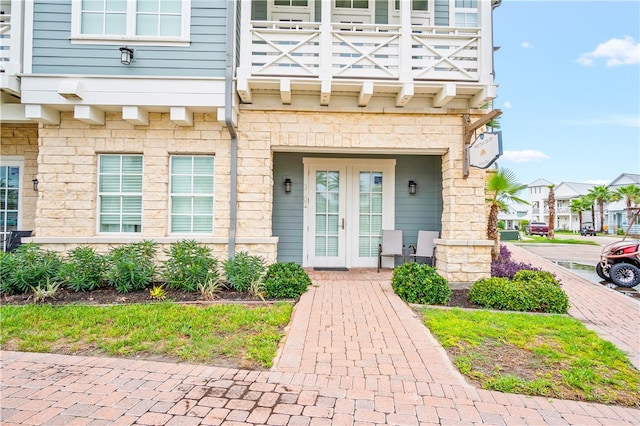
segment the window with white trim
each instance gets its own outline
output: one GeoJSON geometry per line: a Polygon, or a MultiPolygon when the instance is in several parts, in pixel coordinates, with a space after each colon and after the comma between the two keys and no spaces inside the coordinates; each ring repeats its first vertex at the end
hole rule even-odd
{"type": "Polygon", "coordinates": [[[73,0],[73,24],[72,37],[75,41],[84,39],[91,40],[134,41],[184,42],[189,40],[190,22],[190,0],[73,0]]]}
{"type": "Polygon", "coordinates": [[[99,210],[99,232],[114,233],[140,233],[142,224],[142,191],[143,169],[143,157],[139,155],[100,155],[99,160],[98,192],[99,210]]]}
{"type": "Polygon", "coordinates": [[[454,22],[456,27],[478,27],[478,9],[477,0],[455,0],[454,18],[454,22]]]}
{"type": "Polygon", "coordinates": [[[214,196],[214,156],[199,156],[175,155],[171,157],[170,184],[170,233],[213,233],[214,196]]]}

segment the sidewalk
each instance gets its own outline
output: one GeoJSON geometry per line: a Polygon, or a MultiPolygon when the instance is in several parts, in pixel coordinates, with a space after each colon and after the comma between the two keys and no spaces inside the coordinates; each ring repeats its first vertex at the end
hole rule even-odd
{"type": "MultiPolygon", "coordinates": [[[[444,351],[406,305],[391,291],[389,271],[353,270],[348,272],[309,272],[314,284],[298,303],[285,342],[272,371],[252,371],[204,366],[109,358],[2,352],[0,421],[3,425],[42,424],[245,425],[261,424],[278,425],[403,425],[436,424],[469,425],[477,424],[640,425],[640,413],[637,409],[502,393],[477,389],[467,384],[451,364],[444,351]]],[[[600,314],[604,295],[587,292],[570,278],[561,277],[571,299],[572,314],[581,315],[603,333],[615,331],[600,314]]],[[[638,327],[632,313],[626,323],[638,327]]],[[[515,246],[514,257],[526,256],[515,246]]],[[[628,337],[623,333],[618,337],[623,344],[628,337]]]]}

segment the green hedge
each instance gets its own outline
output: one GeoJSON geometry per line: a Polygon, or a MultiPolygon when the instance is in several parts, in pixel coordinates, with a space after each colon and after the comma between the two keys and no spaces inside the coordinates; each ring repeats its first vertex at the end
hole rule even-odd
{"type": "Polygon", "coordinates": [[[440,305],[444,305],[450,300],[451,292],[447,280],[438,274],[436,269],[425,264],[420,264],[413,262],[409,262],[401,265],[394,269],[391,280],[393,290],[401,299],[408,303],[440,305]]]}
{"type": "Polygon", "coordinates": [[[280,299],[297,298],[306,291],[311,282],[310,278],[299,264],[291,263],[277,263],[270,265],[267,271],[264,283],[265,297],[273,299],[280,299]]]}

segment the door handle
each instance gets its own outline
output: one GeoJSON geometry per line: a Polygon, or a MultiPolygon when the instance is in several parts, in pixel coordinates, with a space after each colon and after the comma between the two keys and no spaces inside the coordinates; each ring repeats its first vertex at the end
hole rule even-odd
{"type": "Polygon", "coordinates": [[[342,218],[342,228],[344,231],[345,227],[345,220],[346,219],[342,218]]]}

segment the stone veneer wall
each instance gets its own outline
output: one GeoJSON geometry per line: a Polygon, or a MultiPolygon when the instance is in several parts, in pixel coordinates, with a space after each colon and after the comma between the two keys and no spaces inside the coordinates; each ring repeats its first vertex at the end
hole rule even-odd
{"type": "Polygon", "coordinates": [[[38,196],[38,192],[33,191],[33,187],[32,180],[36,177],[37,171],[38,141],[38,124],[8,124],[2,123],[1,130],[0,157],[4,158],[11,157],[19,157],[24,160],[23,179],[21,183],[22,189],[21,221],[20,228],[24,230],[34,230],[35,223],[36,207],[38,196]]]}
{"type": "MultiPolygon", "coordinates": [[[[37,237],[33,241],[50,244],[50,248],[62,251],[80,244],[91,244],[105,250],[114,245],[142,239],[151,239],[165,245],[181,237],[168,235],[168,204],[169,158],[171,154],[215,154],[215,219],[213,236],[197,239],[210,245],[217,257],[226,258],[229,233],[229,213],[230,149],[229,136],[213,114],[195,114],[193,127],[182,127],[170,121],[168,114],[150,113],[148,126],[134,125],[122,120],[119,113],[107,113],[105,125],[92,125],[73,119],[72,113],[62,113],[61,125],[44,125],[40,127],[39,177],[41,188],[35,223],[37,237]],[[134,238],[97,233],[97,155],[105,153],[136,153],[144,155],[143,209],[143,232],[134,238]]],[[[263,256],[268,263],[276,260],[277,238],[272,236],[273,152],[278,151],[389,153],[442,153],[443,198],[442,235],[438,243],[438,269],[450,282],[471,282],[490,275],[490,244],[485,235],[484,171],[473,169],[467,179],[462,178],[462,114],[434,114],[264,111],[247,108],[240,112],[238,130],[238,204],[236,252],[244,250],[263,256]]]]}
{"type": "MultiPolygon", "coordinates": [[[[258,185],[240,190],[239,200],[242,212],[243,200],[262,200],[265,210],[271,218],[272,151],[289,151],[362,153],[380,152],[391,153],[416,152],[446,152],[442,157],[443,195],[442,235],[438,243],[438,269],[450,282],[471,282],[490,275],[490,258],[491,242],[486,240],[486,210],[484,190],[485,171],[472,169],[468,178],[462,177],[462,114],[353,113],[269,111],[255,110],[248,108],[241,111],[239,126],[240,145],[248,149],[239,151],[239,159],[251,154],[250,168],[260,171],[256,177],[258,185]],[[264,181],[260,182],[258,176],[265,176],[264,181]],[[268,194],[263,201],[260,194],[268,194]]],[[[270,219],[262,216],[261,220],[239,224],[239,228],[247,225],[260,226],[268,235],[271,226],[270,219]]],[[[240,166],[239,175],[250,173],[249,168],[240,166]]]]}

